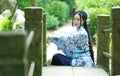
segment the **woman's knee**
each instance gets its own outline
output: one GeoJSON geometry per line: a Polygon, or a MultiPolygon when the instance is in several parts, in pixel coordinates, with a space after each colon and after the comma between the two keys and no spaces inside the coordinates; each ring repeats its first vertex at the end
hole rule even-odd
{"type": "Polygon", "coordinates": [[[61,54],[58,53],[53,55],[53,59],[57,59],[62,56],[61,55],[61,54]]]}
{"type": "Polygon", "coordinates": [[[54,54],[52,60],[51,64],[54,65],[61,65],[61,59],[60,61],[61,57],[61,54],[57,53],[58,54],[54,54]]]}

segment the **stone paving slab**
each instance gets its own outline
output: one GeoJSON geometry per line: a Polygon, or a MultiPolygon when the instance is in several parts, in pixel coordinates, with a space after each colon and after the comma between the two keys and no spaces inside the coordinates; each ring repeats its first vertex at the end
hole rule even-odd
{"type": "Polygon", "coordinates": [[[69,67],[63,66],[65,67],[61,66],[47,66],[49,67],[44,67],[43,70],[43,75],[41,76],[73,76],[73,72],[71,67],[69,67]]]}
{"type": "Polygon", "coordinates": [[[92,68],[82,67],[78,67],[64,66],[46,66],[48,67],[43,67],[43,72],[42,76],[110,76],[101,68],[92,68]]]}
{"type": "Polygon", "coordinates": [[[73,70],[74,76],[110,76],[101,68],[92,68],[78,67],[73,67],[73,70]]]}

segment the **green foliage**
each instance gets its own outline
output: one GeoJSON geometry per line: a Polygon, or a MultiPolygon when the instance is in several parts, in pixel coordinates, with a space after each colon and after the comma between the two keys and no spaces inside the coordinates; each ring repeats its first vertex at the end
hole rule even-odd
{"type": "Polygon", "coordinates": [[[53,16],[55,15],[51,15],[47,14],[47,19],[46,17],[47,20],[46,21],[47,29],[56,29],[58,27],[59,23],[58,18],[56,17],[53,16]]]}
{"type": "Polygon", "coordinates": [[[67,1],[69,0],[40,0],[39,2],[38,0],[38,4],[37,2],[38,6],[45,8],[43,10],[43,12],[48,12],[49,14],[47,20],[47,27],[48,25],[47,29],[55,29],[55,28],[59,26],[57,25],[62,25],[63,24],[69,19],[70,13],[70,7],[72,7],[74,2],[72,1],[74,0],[67,1]],[[50,15],[52,16],[49,16],[50,15]]]}
{"type": "Polygon", "coordinates": [[[75,6],[75,0],[53,0],[56,1],[61,1],[65,2],[69,5],[70,9],[70,16],[69,14],[70,18],[73,11],[73,9],[75,6]]]}
{"type": "Polygon", "coordinates": [[[68,20],[70,12],[69,7],[66,3],[58,0],[42,0],[38,1],[38,6],[45,8],[43,10],[43,12],[46,12],[50,14],[47,14],[47,20],[46,25],[47,23],[47,29],[56,29],[58,26],[59,25],[64,23],[68,20]]]}
{"type": "Polygon", "coordinates": [[[89,20],[88,24],[89,22],[89,27],[92,34],[93,36],[96,32],[97,27],[96,29],[97,26],[97,15],[100,14],[105,14],[110,15],[111,11],[110,12],[111,7],[120,5],[120,0],[113,0],[115,1],[111,0],[76,0],[76,6],[78,9],[79,10],[87,10],[89,13],[89,20]]]}
{"type": "Polygon", "coordinates": [[[90,31],[93,36],[96,32],[97,26],[97,15],[102,14],[108,14],[109,16],[110,12],[109,13],[110,9],[106,8],[101,8],[103,9],[99,8],[86,8],[85,11],[86,9],[89,13],[89,23],[88,21],[90,31]]]}
{"type": "Polygon", "coordinates": [[[0,31],[5,31],[13,29],[12,28],[13,21],[11,21],[7,16],[3,18],[0,18],[0,31]]]}
{"type": "Polygon", "coordinates": [[[24,10],[25,6],[26,7],[32,6],[32,2],[29,0],[19,0],[21,1],[17,0],[19,1],[19,7],[18,5],[19,9],[24,10]]]}
{"type": "Polygon", "coordinates": [[[37,4],[38,6],[46,8],[45,7],[46,5],[51,3],[53,1],[51,0],[39,0],[37,4]]]}
{"type": "Polygon", "coordinates": [[[109,8],[115,6],[120,6],[120,0],[107,0],[104,2],[104,6],[109,8]]]}
{"type": "Polygon", "coordinates": [[[97,8],[95,7],[99,8],[103,7],[106,8],[104,7],[108,8],[107,7],[109,8],[113,6],[120,5],[120,0],[113,0],[115,1],[111,0],[76,0],[76,4],[77,8],[83,9],[87,7],[97,8]]]}
{"type": "Polygon", "coordinates": [[[66,22],[69,16],[69,6],[64,2],[58,1],[54,1],[52,2],[46,6],[46,10],[48,11],[50,15],[54,15],[54,16],[59,18],[57,19],[61,22],[59,23],[62,24],[66,22]]]}

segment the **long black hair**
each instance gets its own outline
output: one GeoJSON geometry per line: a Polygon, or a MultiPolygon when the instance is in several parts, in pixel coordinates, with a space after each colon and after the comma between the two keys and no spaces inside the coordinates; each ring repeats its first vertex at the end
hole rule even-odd
{"type": "MultiPolygon", "coordinates": [[[[87,20],[87,13],[84,11],[77,11],[73,14],[73,19],[76,14],[78,14],[80,17],[80,24],[81,26],[81,17],[84,21],[84,24],[83,25],[88,34],[89,44],[90,51],[92,60],[94,61],[94,54],[92,46],[92,40],[88,27],[86,20],[87,20]]],[[[72,27],[73,25],[73,20],[72,18],[72,27]]],[[[80,28],[82,26],[78,27],[80,28]]]]}

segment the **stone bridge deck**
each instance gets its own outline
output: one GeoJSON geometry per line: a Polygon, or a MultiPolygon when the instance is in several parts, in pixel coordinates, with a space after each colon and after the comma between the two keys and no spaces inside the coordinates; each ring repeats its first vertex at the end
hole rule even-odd
{"type": "Polygon", "coordinates": [[[42,76],[110,76],[101,68],[97,68],[99,67],[93,68],[82,67],[78,67],[64,66],[46,66],[48,67],[43,67],[43,72],[42,76]]]}

